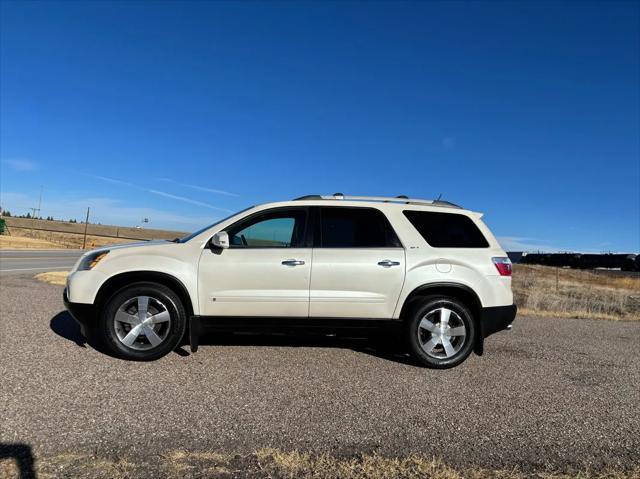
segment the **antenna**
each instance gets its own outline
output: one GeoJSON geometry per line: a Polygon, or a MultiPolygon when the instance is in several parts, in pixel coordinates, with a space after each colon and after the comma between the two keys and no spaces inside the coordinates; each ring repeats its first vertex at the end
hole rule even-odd
{"type": "Polygon", "coordinates": [[[442,199],[442,194],[441,192],[435,201],[440,201],[441,197],[442,199]]]}

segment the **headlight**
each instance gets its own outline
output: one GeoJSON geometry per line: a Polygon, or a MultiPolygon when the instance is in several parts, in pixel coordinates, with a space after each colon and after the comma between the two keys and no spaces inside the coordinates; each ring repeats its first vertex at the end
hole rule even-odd
{"type": "Polygon", "coordinates": [[[108,250],[106,251],[101,251],[87,254],[82,260],[78,268],[78,271],[84,271],[93,269],[109,252],[108,250]]]}

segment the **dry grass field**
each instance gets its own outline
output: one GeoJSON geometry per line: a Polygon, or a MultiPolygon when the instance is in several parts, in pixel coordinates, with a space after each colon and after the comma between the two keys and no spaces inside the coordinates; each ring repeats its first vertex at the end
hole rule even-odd
{"type": "MultiPolygon", "coordinates": [[[[125,459],[100,457],[87,454],[67,454],[50,457],[39,458],[35,465],[35,474],[42,479],[61,477],[120,479],[140,477],[163,477],[169,479],[198,478],[256,478],[291,479],[295,478],[332,479],[556,479],[637,479],[640,475],[640,468],[629,471],[610,470],[594,473],[587,469],[564,472],[547,471],[543,472],[525,472],[517,470],[495,470],[483,468],[460,469],[452,467],[440,460],[417,455],[397,458],[373,454],[365,454],[352,457],[335,457],[327,454],[319,455],[275,449],[262,449],[248,455],[213,452],[188,452],[178,450],[165,455],[149,455],[140,457],[135,463],[125,459]]],[[[0,460],[0,478],[19,477],[14,461],[0,460]]]]}
{"type": "MultiPolygon", "coordinates": [[[[74,249],[82,247],[85,225],[81,223],[75,223],[11,217],[2,217],[6,222],[7,232],[4,236],[12,238],[29,238],[44,241],[52,245],[47,248],[70,248],[74,249]]],[[[183,232],[109,225],[94,224],[90,223],[87,228],[87,241],[85,247],[89,249],[114,244],[155,239],[165,239],[169,240],[184,236],[183,232]]],[[[15,248],[23,247],[16,243],[15,248]]],[[[9,248],[4,246],[0,243],[0,247],[9,248]]]]}
{"type": "Polygon", "coordinates": [[[55,249],[64,248],[59,244],[42,239],[14,236],[0,235],[0,249],[55,249]]]}
{"type": "MultiPolygon", "coordinates": [[[[35,248],[41,248],[80,249],[83,244],[83,236],[79,234],[53,231],[43,231],[32,229],[22,229],[14,228],[11,232],[11,236],[5,235],[0,236],[1,240],[0,247],[8,249],[16,249],[32,247],[35,248]],[[49,246],[23,246],[29,244],[36,244],[38,243],[49,246]],[[14,246],[5,246],[5,242],[12,245],[14,246]]],[[[87,237],[86,248],[89,249],[114,244],[131,242],[134,240],[111,237],[94,236],[88,235],[87,237]]]]}
{"type": "Polygon", "coordinates": [[[640,320],[640,275],[630,276],[610,276],[589,271],[575,270],[533,265],[519,265],[514,266],[513,287],[515,301],[519,308],[519,313],[544,316],[615,320],[640,320]]]}

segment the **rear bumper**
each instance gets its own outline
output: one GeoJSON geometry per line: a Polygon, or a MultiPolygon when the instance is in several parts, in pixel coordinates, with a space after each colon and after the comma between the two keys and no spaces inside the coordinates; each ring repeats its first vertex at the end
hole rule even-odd
{"type": "Polygon", "coordinates": [[[92,330],[96,322],[96,312],[93,304],[73,303],[69,301],[68,297],[67,288],[64,288],[63,297],[64,306],[74,319],[80,326],[82,334],[87,337],[90,330],[92,330]]]}
{"type": "Polygon", "coordinates": [[[495,333],[505,329],[514,321],[517,313],[517,306],[513,303],[512,305],[495,307],[487,307],[482,309],[481,316],[481,320],[482,336],[485,338],[495,333]]]}

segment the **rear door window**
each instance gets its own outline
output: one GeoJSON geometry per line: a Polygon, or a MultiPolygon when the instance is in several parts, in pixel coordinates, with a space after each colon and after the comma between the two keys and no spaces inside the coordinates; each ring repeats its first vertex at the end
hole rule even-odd
{"type": "Polygon", "coordinates": [[[487,240],[471,218],[460,214],[406,210],[402,212],[430,246],[434,247],[451,248],[484,248],[489,247],[487,240]]]}
{"type": "Polygon", "coordinates": [[[381,211],[373,208],[343,207],[321,207],[320,212],[320,229],[316,244],[321,247],[328,248],[369,248],[392,247],[401,247],[401,243],[393,230],[386,217],[381,211]]]}

